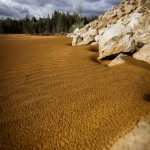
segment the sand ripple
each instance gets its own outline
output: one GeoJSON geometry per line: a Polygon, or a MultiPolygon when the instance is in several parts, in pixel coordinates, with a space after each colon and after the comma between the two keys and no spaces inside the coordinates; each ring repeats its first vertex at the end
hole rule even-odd
{"type": "Polygon", "coordinates": [[[130,60],[125,64],[117,67],[109,68],[93,61],[95,47],[88,46],[74,47],[70,46],[71,39],[60,37],[51,38],[49,37],[37,37],[21,35],[0,35],[0,63],[0,149],[51,149],[99,149],[107,149],[120,137],[132,129],[133,127],[142,116],[146,116],[150,111],[150,104],[149,100],[150,94],[150,68],[148,64],[134,60],[130,60]]]}

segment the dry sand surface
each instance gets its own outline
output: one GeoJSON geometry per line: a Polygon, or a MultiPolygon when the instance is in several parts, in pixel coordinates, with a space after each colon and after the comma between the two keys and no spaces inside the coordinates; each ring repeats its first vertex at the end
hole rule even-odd
{"type": "Polygon", "coordinates": [[[71,39],[63,37],[36,36],[18,35],[0,35],[0,149],[26,149],[24,150],[43,149],[55,150],[66,149],[70,150],[77,149],[99,149],[97,150],[109,149],[113,143],[130,131],[140,119],[150,113],[150,65],[133,59],[127,60],[127,63],[112,68],[105,66],[105,63],[97,63],[95,59],[97,47],[93,46],[71,46],[71,39]]]}

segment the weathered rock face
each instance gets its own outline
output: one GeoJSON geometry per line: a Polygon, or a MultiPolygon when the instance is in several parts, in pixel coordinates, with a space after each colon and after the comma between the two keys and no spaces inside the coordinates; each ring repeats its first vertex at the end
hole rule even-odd
{"type": "Polygon", "coordinates": [[[141,48],[143,46],[146,44],[150,43],[150,30],[146,29],[141,29],[140,31],[140,29],[136,32],[135,33],[133,36],[134,41],[135,40],[137,47],[141,48]]]}
{"type": "Polygon", "coordinates": [[[76,29],[74,32],[74,36],[76,37],[76,35],[80,35],[80,40],[75,40],[77,41],[72,43],[75,45],[84,45],[92,43],[97,44],[94,42],[99,42],[99,59],[101,59],[107,56],[120,53],[123,52],[131,52],[133,53],[139,50],[146,44],[150,43],[150,0],[123,0],[119,5],[114,7],[109,11],[104,14],[99,16],[96,20],[88,24],[83,28],[79,30],[80,29],[76,29]]]}
{"type": "Polygon", "coordinates": [[[133,54],[133,58],[144,61],[150,64],[150,43],[145,45],[139,50],[139,51],[133,54]]]}
{"type": "Polygon", "coordinates": [[[121,52],[125,52],[134,51],[135,47],[135,43],[131,37],[131,33],[132,31],[130,27],[126,26],[120,21],[116,24],[111,26],[110,28],[100,35],[99,44],[99,59],[103,58],[107,56],[121,52]]]}
{"type": "Polygon", "coordinates": [[[135,13],[137,12],[131,14],[131,16],[130,14],[128,19],[129,23],[128,26],[132,28],[130,29],[133,29],[134,32],[134,30],[140,22],[141,16],[142,18],[142,13],[135,13]]]}
{"type": "Polygon", "coordinates": [[[137,45],[137,47],[141,48],[143,46],[146,44],[150,43],[150,13],[148,13],[144,15],[140,20],[139,26],[138,24],[136,31],[135,29],[135,32],[133,36],[133,40],[134,39],[137,45]]]}

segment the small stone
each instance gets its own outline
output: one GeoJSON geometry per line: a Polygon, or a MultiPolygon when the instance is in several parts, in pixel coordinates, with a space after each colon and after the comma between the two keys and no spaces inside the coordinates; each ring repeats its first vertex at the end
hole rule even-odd
{"type": "Polygon", "coordinates": [[[121,58],[123,57],[127,57],[127,55],[123,54],[119,54],[116,58],[112,60],[110,64],[107,66],[113,66],[121,64],[124,64],[126,62],[121,58]]]}

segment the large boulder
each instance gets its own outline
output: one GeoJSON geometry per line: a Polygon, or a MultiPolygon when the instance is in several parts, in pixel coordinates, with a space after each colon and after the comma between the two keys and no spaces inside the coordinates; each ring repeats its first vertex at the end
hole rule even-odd
{"type": "Polygon", "coordinates": [[[89,35],[87,36],[83,39],[83,41],[77,43],[77,45],[86,45],[91,43],[94,42],[94,38],[89,35]]]}
{"type": "Polygon", "coordinates": [[[144,61],[150,64],[150,43],[145,45],[139,50],[139,51],[133,54],[133,58],[135,58],[135,59],[144,61]]]}
{"type": "Polygon", "coordinates": [[[95,37],[98,33],[97,29],[92,28],[90,27],[87,31],[87,28],[83,28],[79,30],[78,28],[76,29],[75,29],[74,33],[74,37],[72,43],[72,45],[86,45],[91,43],[95,41],[95,37]]]}
{"type": "Polygon", "coordinates": [[[84,37],[90,36],[95,37],[98,33],[97,29],[90,29],[89,27],[89,30],[85,32],[82,32],[86,30],[86,29],[82,31],[81,29],[80,33],[81,37],[86,38],[84,37]]]}
{"type": "Polygon", "coordinates": [[[82,37],[79,35],[75,35],[73,38],[72,43],[73,46],[78,44],[76,43],[80,43],[82,41],[82,37]]]}
{"type": "Polygon", "coordinates": [[[113,25],[105,31],[100,33],[99,46],[99,59],[101,59],[107,56],[108,56],[122,52],[127,52],[134,51],[135,49],[135,43],[133,39],[132,38],[132,31],[130,27],[126,26],[123,22],[119,21],[118,22],[118,23],[113,25]]]}

